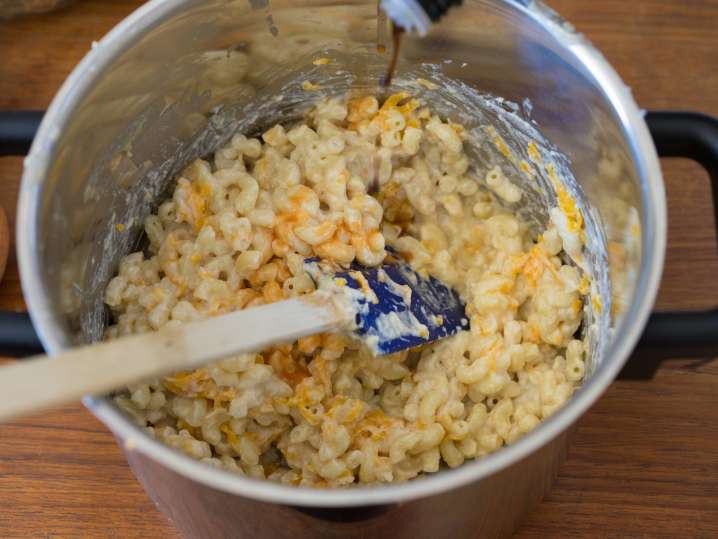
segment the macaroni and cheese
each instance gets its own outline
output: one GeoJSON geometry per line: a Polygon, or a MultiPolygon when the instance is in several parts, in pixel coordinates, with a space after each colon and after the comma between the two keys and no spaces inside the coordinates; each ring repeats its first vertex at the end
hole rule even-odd
{"type": "Polygon", "coordinates": [[[345,265],[354,261],[370,266],[382,263],[390,244],[418,271],[430,274],[458,290],[465,302],[471,330],[409,352],[375,358],[353,338],[342,334],[315,335],[131,387],[114,398],[118,405],[161,441],[211,465],[242,474],[293,485],[323,487],[401,481],[478,458],[520,438],[565,403],[583,379],[586,344],[575,337],[582,320],[586,288],[580,269],[568,263],[558,226],[567,227],[560,211],[536,240],[525,223],[500,205],[521,200],[522,192],[500,166],[471,163],[464,151],[465,128],[439,117],[403,92],[380,103],[373,96],[325,100],[310,110],[298,125],[272,127],[256,139],[238,134],[209,161],[198,160],[182,171],[172,196],[145,223],[149,248],[126,256],[108,286],[105,300],[115,316],[107,338],[157,329],[313,292],[315,285],[304,269],[304,259],[315,256],[345,265]]]}

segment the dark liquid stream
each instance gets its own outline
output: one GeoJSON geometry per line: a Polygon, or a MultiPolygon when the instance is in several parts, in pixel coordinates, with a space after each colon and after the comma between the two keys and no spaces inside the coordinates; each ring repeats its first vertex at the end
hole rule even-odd
{"type": "Polygon", "coordinates": [[[400,50],[401,41],[404,31],[401,27],[392,24],[392,35],[393,47],[391,60],[386,74],[380,81],[381,86],[386,88],[390,85],[396,69],[400,50]]]}

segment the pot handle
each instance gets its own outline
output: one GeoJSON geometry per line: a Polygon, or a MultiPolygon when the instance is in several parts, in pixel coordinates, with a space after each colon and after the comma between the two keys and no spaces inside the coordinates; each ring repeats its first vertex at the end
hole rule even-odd
{"type": "Polygon", "coordinates": [[[44,348],[34,328],[31,318],[27,312],[0,311],[0,355],[15,357],[25,357],[40,354],[45,352],[44,348]]]}
{"type": "MultiPolygon", "coordinates": [[[[620,378],[641,379],[651,379],[662,361],[669,358],[718,356],[718,308],[704,311],[686,312],[660,312],[652,313],[642,336],[631,358],[619,375],[620,378]]],[[[718,119],[710,116],[697,113],[666,111],[648,111],[645,118],[660,157],[683,157],[692,159],[702,165],[708,173],[711,183],[715,221],[718,227],[718,119]]]]}
{"type": "MultiPolygon", "coordinates": [[[[42,353],[44,350],[27,312],[0,311],[0,354],[8,356],[20,357],[42,353]]],[[[44,111],[9,111],[0,113],[0,156],[23,155],[27,153],[44,114],[44,111]]]]}
{"type": "Polygon", "coordinates": [[[0,157],[14,155],[19,156],[27,154],[44,115],[44,111],[8,111],[4,112],[0,112],[0,157]]]}

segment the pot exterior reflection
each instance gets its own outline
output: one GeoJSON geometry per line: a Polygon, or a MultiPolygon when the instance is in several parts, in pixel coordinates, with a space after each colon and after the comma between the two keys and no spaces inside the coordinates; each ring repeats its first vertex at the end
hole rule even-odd
{"type": "Polygon", "coordinates": [[[135,475],[156,504],[185,539],[248,537],[259,539],[297,539],[316,537],[331,539],[371,538],[376,539],[434,539],[444,537],[455,539],[488,539],[508,537],[520,524],[523,518],[548,492],[565,457],[573,428],[517,463],[481,481],[438,495],[395,504],[341,508],[316,508],[271,504],[233,495],[195,482],[169,469],[140,452],[125,449],[125,454],[135,475]]]}

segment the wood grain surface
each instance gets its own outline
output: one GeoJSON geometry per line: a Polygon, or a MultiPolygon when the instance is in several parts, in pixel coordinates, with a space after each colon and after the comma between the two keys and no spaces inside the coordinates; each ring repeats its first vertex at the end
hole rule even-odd
{"type": "MultiPolygon", "coordinates": [[[[624,537],[673,538],[718,538],[718,362],[709,358],[697,361],[679,360],[664,364],[652,382],[617,381],[580,422],[572,450],[552,492],[518,531],[516,538],[624,537]]],[[[0,537],[5,538],[122,538],[177,537],[132,476],[109,432],[78,404],[0,426],[0,537]]],[[[718,1],[626,0],[555,0],[548,2],[590,38],[605,53],[644,108],[697,110],[718,116],[718,1]]],[[[69,72],[97,39],[142,2],[135,0],[84,0],[59,13],[0,23],[0,109],[45,108],[69,72]]],[[[676,160],[663,162],[669,202],[669,247],[658,307],[680,309],[717,305],[718,261],[708,183],[705,173],[694,163],[676,160]]],[[[0,159],[0,201],[14,229],[14,214],[22,160],[15,158],[0,159]]],[[[15,257],[11,254],[0,292],[0,308],[24,309],[15,257]]]]}

